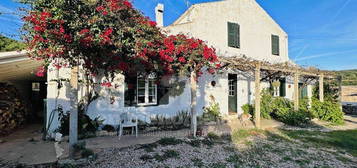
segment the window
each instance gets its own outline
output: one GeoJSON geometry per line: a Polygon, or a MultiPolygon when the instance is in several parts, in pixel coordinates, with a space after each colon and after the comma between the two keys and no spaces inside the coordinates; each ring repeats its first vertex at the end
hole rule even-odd
{"type": "Polygon", "coordinates": [[[279,36],[275,35],[273,35],[271,36],[272,50],[272,54],[275,55],[279,55],[279,36]]]}
{"type": "Polygon", "coordinates": [[[168,91],[169,91],[168,87],[162,86],[161,84],[157,84],[157,80],[155,76],[156,75],[151,75],[147,76],[141,76],[129,77],[129,76],[125,78],[125,91],[124,95],[125,101],[125,106],[134,106],[139,105],[137,106],[154,105],[159,105],[168,104],[169,102],[169,96],[168,91]]]}
{"type": "Polygon", "coordinates": [[[228,28],[228,45],[229,47],[240,48],[240,28],[239,24],[235,23],[228,22],[227,26],[228,28]]]}
{"type": "Polygon", "coordinates": [[[235,81],[232,79],[230,79],[229,82],[229,96],[235,96],[235,81]]]}
{"type": "Polygon", "coordinates": [[[148,105],[157,104],[157,91],[156,78],[152,75],[147,76],[149,77],[139,76],[138,75],[137,82],[137,104],[140,105],[148,105]]]}

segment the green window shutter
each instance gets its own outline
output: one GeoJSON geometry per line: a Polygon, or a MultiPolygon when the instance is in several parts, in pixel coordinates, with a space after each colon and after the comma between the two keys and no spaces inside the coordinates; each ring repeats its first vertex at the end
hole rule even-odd
{"type": "Polygon", "coordinates": [[[228,33],[228,46],[231,47],[239,48],[240,46],[240,27],[237,23],[233,23],[229,22],[227,23],[228,33]]]}
{"type": "Polygon", "coordinates": [[[281,80],[280,78],[280,95],[281,97],[285,97],[286,95],[286,78],[282,78],[281,80]]]}
{"type": "Polygon", "coordinates": [[[235,23],[236,28],[235,26],[236,33],[235,38],[236,36],[236,40],[235,43],[236,41],[235,46],[238,48],[240,48],[240,25],[236,24],[235,23]]]}
{"type": "Polygon", "coordinates": [[[136,104],[136,100],[137,82],[137,76],[133,76],[133,77],[126,76],[125,79],[125,85],[124,98],[124,102],[125,106],[135,106],[136,104]]]}
{"type": "Polygon", "coordinates": [[[271,36],[272,50],[272,54],[274,55],[278,55],[280,54],[279,51],[280,50],[279,45],[279,36],[275,35],[273,35],[271,36]]]}

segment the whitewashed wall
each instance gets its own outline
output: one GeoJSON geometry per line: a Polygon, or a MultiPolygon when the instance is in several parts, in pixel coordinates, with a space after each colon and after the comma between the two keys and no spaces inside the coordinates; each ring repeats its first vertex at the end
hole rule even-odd
{"type": "Polygon", "coordinates": [[[238,56],[242,54],[258,60],[264,60],[272,62],[284,62],[289,61],[288,54],[288,36],[284,31],[259,5],[255,0],[226,0],[221,1],[192,5],[189,10],[184,13],[178,20],[171,25],[164,28],[166,30],[171,34],[183,33],[204,40],[217,49],[217,53],[222,56],[238,56]],[[232,22],[240,24],[240,49],[228,47],[227,22],[232,22]],[[272,33],[274,35],[278,35],[280,40],[280,56],[272,55],[271,38],[272,33]]]}

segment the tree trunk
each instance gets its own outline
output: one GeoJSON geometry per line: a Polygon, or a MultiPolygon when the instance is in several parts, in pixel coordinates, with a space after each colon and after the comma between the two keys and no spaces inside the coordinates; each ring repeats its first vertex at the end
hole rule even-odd
{"type": "Polygon", "coordinates": [[[69,140],[69,153],[71,158],[73,158],[75,153],[74,145],[77,144],[78,138],[78,65],[77,67],[73,67],[71,70],[71,76],[70,83],[71,87],[70,92],[70,102],[71,108],[70,113],[69,140]]]}
{"type": "Polygon", "coordinates": [[[191,82],[191,115],[191,130],[193,134],[193,137],[196,137],[197,127],[197,114],[196,110],[197,96],[197,83],[196,74],[193,70],[193,72],[191,72],[190,82],[191,82]]]}

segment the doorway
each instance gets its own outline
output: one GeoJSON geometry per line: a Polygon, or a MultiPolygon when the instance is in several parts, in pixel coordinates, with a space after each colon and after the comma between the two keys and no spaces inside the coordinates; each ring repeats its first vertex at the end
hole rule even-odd
{"type": "Polygon", "coordinates": [[[237,113],[237,74],[228,74],[228,106],[228,110],[230,115],[238,114],[237,113]]]}

